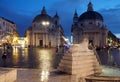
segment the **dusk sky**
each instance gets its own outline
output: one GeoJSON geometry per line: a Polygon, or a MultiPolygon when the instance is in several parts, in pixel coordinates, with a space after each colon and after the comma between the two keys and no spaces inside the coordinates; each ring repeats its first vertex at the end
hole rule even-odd
{"type": "MultiPolygon", "coordinates": [[[[35,16],[36,16],[41,13],[41,9],[42,9],[44,5],[48,14],[53,17],[56,13],[57,12],[60,18],[60,23],[62,26],[64,30],[66,36],[70,36],[71,27],[73,20],[73,16],[76,8],[79,16],[87,10],[87,6],[90,0],[0,0],[0,17],[3,17],[14,22],[18,27],[18,31],[21,36],[24,36],[25,30],[30,26],[31,26],[33,20],[35,16]]],[[[92,1],[94,11],[96,11],[98,12],[103,16],[104,20],[105,23],[107,27],[111,32],[120,36],[120,0],[91,0],[91,3],[92,1]]]]}

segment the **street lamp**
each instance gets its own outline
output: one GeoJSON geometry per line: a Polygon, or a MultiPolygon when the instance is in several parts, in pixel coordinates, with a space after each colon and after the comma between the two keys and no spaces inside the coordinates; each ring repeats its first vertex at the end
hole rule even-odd
{"type": "Polygon", "coordinates": [[[42,25],[45,26],[49,26],[50,22],[48,21],[42,21],[42,25]]]}

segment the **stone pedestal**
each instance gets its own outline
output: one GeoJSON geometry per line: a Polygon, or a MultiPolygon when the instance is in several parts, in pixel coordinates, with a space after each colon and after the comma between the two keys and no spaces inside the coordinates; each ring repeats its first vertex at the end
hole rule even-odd
{"type": "MultiPolygon", "coordinates": [[[[71,47],[67,53],[66,52],[62,59],[57,69],[58,69],[58,71],[66,72],[68,74],[72,75],[76,75],[76,78],[79,79],[80,79],[80,78],[84,80],[84,78],[90,75],[93,75],[102,73],[102,70],[100,65],[96,57],[96,54],[95,56],[93,51],[88,49],[88,44],[84,44],[86,43],[84,42],[80,44],[75,44],[71,47]]],[[[80,80],[76,81],[77,82],[80,80]]]]}
{"type": "Polygon", "coordinates": [[[101,69],[101,68],[97,60],[95,55],[81,55],[75,56],[65,55],[61,61],[58,68],[56,68],[60,71],[66,72],[66,73],[74,75],[72,74],[76,74],[80,76],[87,76],[93,74],[97,74],[98,72],[98,74],[102,72],[101,69]]]}

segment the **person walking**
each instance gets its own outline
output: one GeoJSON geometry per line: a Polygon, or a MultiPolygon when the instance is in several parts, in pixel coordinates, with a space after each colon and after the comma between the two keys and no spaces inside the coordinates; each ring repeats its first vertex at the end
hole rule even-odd
{"type": "Polygon", "coordinates": [[[5,51],[2,56],[3,64],[3,66],[7,66],[6,65],[7,53],[5,51]]]}

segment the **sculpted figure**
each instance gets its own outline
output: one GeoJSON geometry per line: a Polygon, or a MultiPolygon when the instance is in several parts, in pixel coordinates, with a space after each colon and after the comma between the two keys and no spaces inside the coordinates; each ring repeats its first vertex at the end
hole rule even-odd
{"type": "Polygon", "coordinates": [[[84,38],[82,42],[79,44],[75,44],[70,47],[69,52],[73,52],[71,53],[76,52],[86,51],[90,51],[92,50],[88,49],[88,39],[86,38],[84,38]]]}

